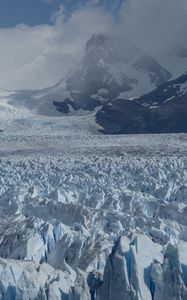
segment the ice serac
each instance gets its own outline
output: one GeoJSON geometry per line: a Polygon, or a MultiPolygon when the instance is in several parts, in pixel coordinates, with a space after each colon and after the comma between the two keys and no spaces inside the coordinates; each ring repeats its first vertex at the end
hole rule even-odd
{"type": "MultiPolygon", "coordinates": [[[[187,142],[185,134],[175,135],[110,136],[104,135],[81,135],[70,137],[66,135],[54,135],[55,129],[60,127],[58,121],[51,131],[52,138],[43,135],[42,140],[47,144],[39,143],[41,137],[21,135],[21,124],[19,134],[7,136],[6,131],[0,135],[0,145],[7,148],[6,153],[1,152],[0,169],[0,300],[7,300],[22,300],[60,300],[106,300],[161,300],[165,299],[186,300],[187,272],[187,202],[186,173],[187,159],[187,142]],[[33,144],[44,148],[32,150],[33,144]],[[31,148],[20,151],[20,145],[31,148]],[[12,153],[10,148],[18,150],[12,153]],[[165,298],[169,289],[170,295],[165,298]]],[[[36,118],[30,127],[35,126],[36,118]]]]}
{"type": "Polygon", "coordinates": [[[4,259],[0,258],[0,299],[5,300],[23,299],[38,300],[44,300],[48,299],[55,300],[64,300],[68,299],[71,294],[70,288],[66,280],[63,272],[55,270],[51,266],[46,264],[38,265],[32,262],[26,261],[19,261],[8,259],[4,259]]]}
{"type": "Polygon", "coordinates": [[[153,290],[152,292],[155,300],[167,300],[171,299],[176,300],[180,300],[187,299],[187,289],[183,280],[184,276],[182,269],[181,264],[179,257],[179,252],[178,247],[173,245],[169,244],[165,252],[164,256],[164,260],[162,264],[155,262],[152,267],[151,273],[151,277],[153,281],[153,290]]]}
{"type": "Polygon", "coordinates": [[[143,234],[138,234],[134,239],[130,240],[124,237],[121,237],[113,249],[112,253],[109,257],[106,264],[103,281],[103,285],[98,292],[98,299],[101,300],[108,299],[112,300],[116,298],[119,299],[130,299],[147,300],[152,299],[150,288],[151,270],[151,266],[155,258],[161,260],[161,248],[158,244],[154,244],[149,237],[143,234]]]}
{"type": "Polygon", "coordinates": [[[111,300],[116,298],[119,299],[130,299],[130,288],[129,275],[130,269],[129,271],[130,265],[130,253],[129,242],[126,237],[121,237],[117,242],[112,252],[109,256],[106,262],[106,266],[104,272],[103,281],[103,285],[98,291],[97,299],[100,300],[108,299],[111,300]]]}
{"type": "Polygon", "coordinates": [[[122,300],[168,300],[172,299],[177,300],[183,300],[187,299],[187,290],[185,284],[185,277],[186,275],[182,269],[182,262],[179,257],[179,246],[177,245],[168,244],[166,249],[163,248],[158,244],[153,243],[149,237],[144,234],[139,234],[131,241],[124,237],[120,237],[107,260],[104,274],[102,287],[97,290],[97,300],[105,300],[103,299],[113,300],[117,299],[122,300]]]}

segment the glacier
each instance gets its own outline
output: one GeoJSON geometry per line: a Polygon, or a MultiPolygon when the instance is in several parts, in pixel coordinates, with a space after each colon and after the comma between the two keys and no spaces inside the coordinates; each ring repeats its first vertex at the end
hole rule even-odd
{"type": "Polygon", "coordinates": [[[0,300],[24,299],[75,300],[81,299],[112,300],[157,300],[168,299],[183,300],[187,299],[187,216],[186,212],[187,190],[187,134],[105,136],[99,133],[90,116],[81,116],[55,119],[31,117],[13,119],[7,123],[1,122],[5,129],[0,135],[1,154],[0,163],[0,300]]]}

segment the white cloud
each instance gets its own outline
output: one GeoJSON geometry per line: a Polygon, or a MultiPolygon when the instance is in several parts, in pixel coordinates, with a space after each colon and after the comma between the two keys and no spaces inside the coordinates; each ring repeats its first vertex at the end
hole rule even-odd
{"type": "Polygon", "coordinates": [[[23,89],[42,88],[54,84],[68,73],[71,67],[77,63],[82,56],[86,42],[93,33],[111,33],[122,37],[126,36],[150,53],[156,55],[161,52],[170,50],[176,46],[182,46],[187,47],[187,37],[186,33],[187,21],[187,0],[126,0],[120,12],[120,19],[116,24],[110,15],[100,9],[88,6],[74,12],[67,22],[64,21],[64,11],[62,6],[58,13],[54,16],[55,20],[54,25],[46,25],[31,27],[22,25],[9,29],[0,29],[0,88],[11,89],[23,89]]]}
{"type": "Polygon", "coordinates": [[[59,13],[56,17],[55,25],[46,25],[31,27],[22,25],[9,29],[0,29],[0,88],[9,89],[37,89],[49,86],[54,84],[59,80],[66,75],[69,70],[76,64],[83,54],[85,44],[88,39],[93,33],[108,32],[109,29],[112,23],[110,16],[106,15],[100,10],[87,7],[87,8],[76,11],[68,21],[64,23],[64,17],[63,13],[59,13]]]}
{"type": "Polygon", "coordinates": [[[187,23],[187,1],[185,0],[126,0],[121,11],[121,23],[124,29],[124,32],[143,48],[154,53],[162,52],[165,50],[171,49],[176,46],[187,46],[187,37],[186,33],[187,23]]]}

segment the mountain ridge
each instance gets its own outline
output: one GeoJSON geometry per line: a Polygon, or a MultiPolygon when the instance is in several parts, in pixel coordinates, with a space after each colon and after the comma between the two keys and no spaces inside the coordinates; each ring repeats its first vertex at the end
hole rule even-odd
{"type": "Polygon", "coordinates": [[[167,82],[160,86],[155,90],[151,92],[133,100],[123,99],[115,99],[110,103],[104,105],[102,109],[97,112],[96,119],[99,125],[103,127],[101,132],[109,134],[139,133],[170,133],[187,132],[187,121],[186,123],[187,115],[187,72],[186,72],[178,78],[167,82]]]}

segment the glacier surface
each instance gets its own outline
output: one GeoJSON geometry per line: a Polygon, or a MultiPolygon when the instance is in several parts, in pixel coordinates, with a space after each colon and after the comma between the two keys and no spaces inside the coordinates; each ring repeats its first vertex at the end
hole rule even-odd
{"type": "Polygon", "coordinates": [[[103,136],[97,133],[97,128],[91,117],[85,116],[52,119],[24,116],[20,118],[12,118],[10,122],[1,121],[2,132],[0,136],[0,296],[2,300],[24,299],[75,300],[81,299],[114,300],[158,300],[166,299],[187,300],[187,138],[186,134],[156,135],[103,136]]]}

